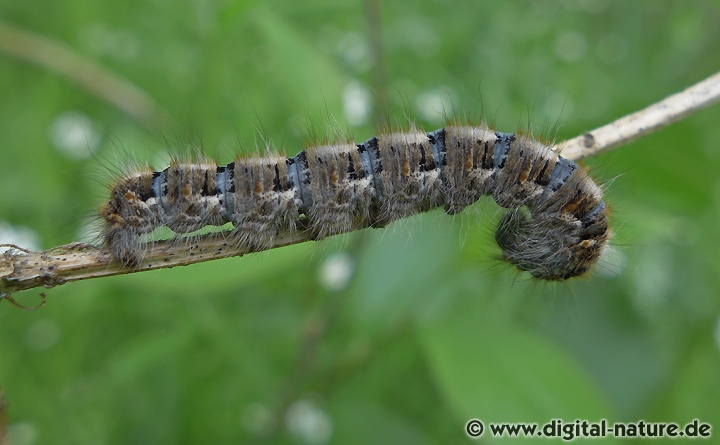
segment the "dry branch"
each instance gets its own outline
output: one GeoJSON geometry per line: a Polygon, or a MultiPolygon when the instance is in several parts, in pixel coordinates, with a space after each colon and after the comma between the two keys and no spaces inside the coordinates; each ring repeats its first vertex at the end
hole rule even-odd
{"type": "Polygon", "coordinates": [[[720,73],[717,73],[679,93],[675,94],[640,111],[630,114],[604,126],[561,143],[556,146],[563,156],[569,159],[577,160],[622,146],[680,120],[695,112],[712,105],[720,100],[720,73]]]}
{"type": "MultiPolygon", "coordinates": [[[[219,234],[207,234],[188,241],[178,240],[156,242],[143,261],[136,267],[130,268],[114,261],[107,250],[84,243],[74,243],[41,252],[32,252],[13,245],[0,245],[12,248],[0,256],[0,299],[9,297],[12,292],[43,286],[48,288],[74,281],[185,265],[246,254],[249,250],[227,242],[219,234]]],[[[664,127],[720,100],[720,72],[678,94],[669,97],[645,109],[624,117],[612,123],[559,144],[555,148],[561,150],[564,157],[576,160],[615,148],[664,127]]],[[[274,240],[272,248],[305,242],[311,239],[310,233],[303,230],[304,224],[300,220],[297,233],[280,235],[274,240]]]]}

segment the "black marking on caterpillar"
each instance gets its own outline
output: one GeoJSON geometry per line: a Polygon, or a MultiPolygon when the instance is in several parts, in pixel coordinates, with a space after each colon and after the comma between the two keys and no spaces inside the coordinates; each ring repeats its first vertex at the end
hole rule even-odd
{"type": "Polygon", "coordinates": [[[218,166],[211,162],[189,163],[175,162],[163,171],[138,171],[125,175],[112,187],[109,200],[100,210],[105,223],[104,241],[116,260],[131,266],[139,263],[146,247],[146,235],[164,225],[177,234],[186,234],[208,226],[221,226],[230,222],[234,228],[224,237],[254,250],[268,249],[279,232],[296,231],[296,223],[305,215],[306,225],[314,240],[364,227],[381,227],[395,220],[436,207],[443,207],[450,215],[459,212],[485,195],[490,195],[500,206],[509,209],[498,224],[495,237],[505,260],[541,279],[562,280],[586,273],[598,259],[611,234],[608,224],[609,211],[602,197],[602,190],[581,167],[527,136],[496,132],[484,126],[450,126],[428,133],[412,131],[380,135],[357,145],[350,143],[311,147],[290,158],[274,155],[236,160],[225,166],[218,166]]]}

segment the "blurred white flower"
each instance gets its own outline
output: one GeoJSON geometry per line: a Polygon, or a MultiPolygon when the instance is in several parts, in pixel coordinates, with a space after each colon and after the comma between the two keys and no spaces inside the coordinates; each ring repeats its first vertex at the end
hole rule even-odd
{"type": "Polygon", "coordinates": [[[371,107],[371,99],[368,89],[356,81],[350,81],[345,87],[343,93],[343,108],[345,116],[349,124],[353,126],[363,125],[367,120],[371,107]]]}
{"type": "Polygon", "coordinates": [[[319,273],[319,280],[322,287],[327,290],[336,292],[344,290],[348,285],[353,274],[355,266],[353,258],[348,253],[339,253],[327,257],[320,266],[319,273]]]}
{"type": "Polygon", "coordinates": [[[323,444],[328,442],[332,435],[333,427],[332,421],[328,414],[324,411],[314,402],[308,399],[299,399],[290,404],[286,411],[285,419],[287,428],[289,432],[303,442],[309,444],[323,444]]]}
{"type": "Polygon", "coordinates": [[[452,117],[453,113],[453,95],[449,87],[439,87],[418,94],[415,100],[415,105],[423,119],[429,122],[438,123],[443,123],[448,117],[452,117]]]}
{"type": "Polygon", "coordinates": [[[99,144],[100,140],[100,134],[95,125],[85,114],[75,111],[67,111],[58,116],[52,123],[48,131],[49,137],[52,145],[60,151],[74,158],[80,159],[84,159],[88,157],[95,151],[99,144]]]}

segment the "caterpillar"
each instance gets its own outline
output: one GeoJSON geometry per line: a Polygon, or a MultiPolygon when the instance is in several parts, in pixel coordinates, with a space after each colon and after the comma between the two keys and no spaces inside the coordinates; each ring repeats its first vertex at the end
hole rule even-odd
{"type": "Polygon", "coordinates": [[[301,230],[310,230],[311,238],[318,239],[366,227],[381,227],[395,220],[441,206],[448,214],[455,214],[485,195],[490,195],[499,206],[509,209],[499,221],[495,234],[503,259],[538,279],[563,280],[585,274],[599,258],[611,235],[608,223],[609,211],[600,188],[581,167],[528,136],[493,131],[486,126],[451,125],[429,133],[415,130],[378,135],[358,144],[351,142],[310,147],[289,158],[279,155],[268,155],[236,160],[224,166],[205,160],[198,162],[175,161],[163,171],[144,169],[126,174],[112,186],[109,199],[99,210],[104,223],[103,238],[114,259],[131,267],[139,263],[147,246],[147,234],[164,225],[180,236],[208,226],[222,226],[230,222],[234,228],[220,233],[230,240],[257,251],[269,248],[278,233],[298,231],[298,221],[305,220],[301,230]]]}

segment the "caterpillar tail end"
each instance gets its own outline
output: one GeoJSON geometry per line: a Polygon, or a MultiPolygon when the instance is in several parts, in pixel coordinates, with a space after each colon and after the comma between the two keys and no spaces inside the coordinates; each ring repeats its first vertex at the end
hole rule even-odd
{"type": "Polygon", "coordinates": [[[524,208],[506,211],[498,224],[494,238],[502,251],[502,258],[522,271],[527,271],[535,278],[547,281],[561,281],[585,275],[599,260],[610,236],[607,223],[593,226],[590,234],[578,221],[563,214],[556,214],[551,217],[533,218],[524,208]]]}

